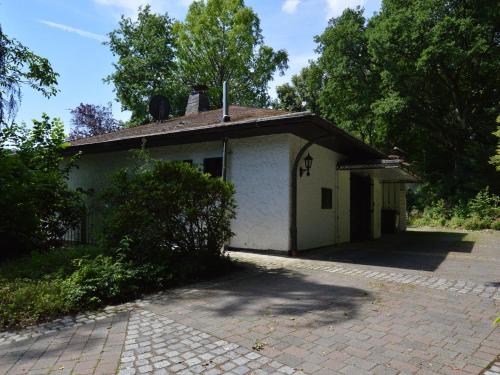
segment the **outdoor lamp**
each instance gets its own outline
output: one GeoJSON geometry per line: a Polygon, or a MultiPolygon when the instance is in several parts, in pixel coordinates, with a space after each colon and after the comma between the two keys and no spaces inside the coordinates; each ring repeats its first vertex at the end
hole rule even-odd
{"type": "Polygon", "coordinates": [[[309,153],[308,154],[304,159],[304,162],[305,168],[303,168],[301,167],[299,171],[300,171],[300,177],[302,177],[305,171],[306,173],[307,171],[307,176],[310,176],[310,169],[312,165],[313,159],[309,153]]]}

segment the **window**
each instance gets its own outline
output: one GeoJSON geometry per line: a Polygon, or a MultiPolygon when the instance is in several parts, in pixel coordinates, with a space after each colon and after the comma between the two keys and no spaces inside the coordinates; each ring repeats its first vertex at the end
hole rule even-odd
{"type": "Polygon", "coordinates": [[[333,193],[332,189],[328,188],[322,188],[321,191],[321,208],[324,209],[331,209],[334,207],[332,206],[333,200],[333,193]]]}
{"type": "Polygon", "coordinates": [[[204,173],[208,173],[212,175],[212,177],[221,177],[222,175],[222,157],[218,157],[214,158],[205,158],[204,161],[203,165],[204,169],[204,173]]]}

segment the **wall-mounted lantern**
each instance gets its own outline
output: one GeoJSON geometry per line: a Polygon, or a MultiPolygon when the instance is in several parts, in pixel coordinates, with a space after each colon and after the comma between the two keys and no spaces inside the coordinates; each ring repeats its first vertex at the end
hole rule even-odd
{"type": "Polygon", "coordinates": [[[305,168],[300,167],[299,172],[301,178],[306,171],[307,174],[305,175],[310,176],[310,169],[312,165],[313,160],[312,156],[308,153],[306,157],[304,158],[304,162],[305,168]]]}

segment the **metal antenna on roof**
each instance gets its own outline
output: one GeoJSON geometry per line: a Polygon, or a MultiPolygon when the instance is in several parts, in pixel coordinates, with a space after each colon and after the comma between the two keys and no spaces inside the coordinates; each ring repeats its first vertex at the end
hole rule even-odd
{"type": "Polygon", "coordinates": [[[223,113],[222,120],[223,122],[227,122],[230,121],[229,110],[228,91],[228,85],[227,81],[224,81],[223,84],[223,113]]]}

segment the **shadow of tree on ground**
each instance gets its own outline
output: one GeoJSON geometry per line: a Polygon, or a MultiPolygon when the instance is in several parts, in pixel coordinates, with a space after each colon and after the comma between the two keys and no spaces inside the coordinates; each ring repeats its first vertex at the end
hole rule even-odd
{"type": "Polygon", "coordinates": [[[249,264],[244,264],[245,271],[237,271],[236,275],[223,279],[216,283],[199,289],[184,291],[173,291],[167,298],[157,303],[163,306],[181,304],[189,307],[192,311],[209,313],[213,316],[226,317],[238,316],[248,319],[255,319],[261,317],[282,317],[286,319],[297,319],[297,324],[303,321],[310,325],[311,321],[317,326],[330,325],[357,317],[359,306],[374,299],[370,293],[362,289],[337,285],[322,281],[315,280],[312,276],[293,271],[282,269],[265,270],[249,264]]]}

